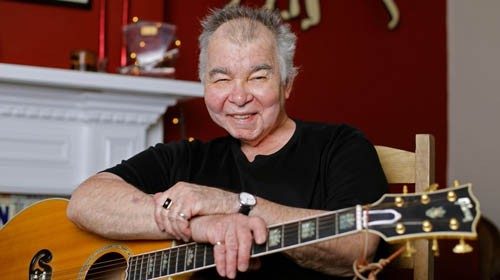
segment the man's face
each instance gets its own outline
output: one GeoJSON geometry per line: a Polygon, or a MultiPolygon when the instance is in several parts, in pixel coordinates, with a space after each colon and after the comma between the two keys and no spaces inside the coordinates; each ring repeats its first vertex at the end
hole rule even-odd
{"type": "Polygon", "coordinates": [[[209,42],[207,56],[207,66],[204,85],[206,106],[211,117],[217,124],[226,130],[229,134],[247,144],[256,145],[275,129],[281,119],[285,116],[284,101],[289,95],[290,89],[282,86],[280,81],[279,64],[276,52],[276,43],[270,32],[263,26],[259,24],[257,28],[259,33],[259,37],[251,41],[237,42],[228,38],[226,32],[229,27],[227,23],[219,27],[213,35],[209,42]]]}

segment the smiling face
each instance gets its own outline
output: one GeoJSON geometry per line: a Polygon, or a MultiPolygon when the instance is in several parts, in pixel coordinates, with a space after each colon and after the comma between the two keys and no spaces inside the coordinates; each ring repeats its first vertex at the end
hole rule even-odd
{"type": "Polygon", "coordinates": [[[248,20],[239,19],[230,21],[220,26],[213,34],[208,45],[206,75],[204,79],[205,101],[209,114],[215,122],[244,144],[257,145],[269,135],[279,129],[287,118],[284,108],[285,99],[288,98],[291,88],[282,84],[280,79],[279,66],[275,40],[271,32],[260,23],[252,24],[246,30],[257,36],[243,36],[236,32],[242,32],[242,28],[235,28],[235,25],[248,24],[248,20]]]}

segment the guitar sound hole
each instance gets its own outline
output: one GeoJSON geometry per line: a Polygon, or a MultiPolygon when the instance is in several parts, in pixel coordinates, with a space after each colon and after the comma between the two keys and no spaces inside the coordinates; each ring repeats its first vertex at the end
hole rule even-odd
{"type": "Polygon", "coordinates": [[[90,268],[85,278],[85,279],[89,280],[104,279],[124,279],[127,264],[125,259],[122,255],[118,253],[113,252],[104,255],[97,259],[94,263],[90,268]]]}

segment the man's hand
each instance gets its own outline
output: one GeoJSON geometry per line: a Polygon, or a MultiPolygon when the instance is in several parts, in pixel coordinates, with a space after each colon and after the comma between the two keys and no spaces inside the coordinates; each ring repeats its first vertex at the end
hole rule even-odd
{"type": "Polygon", "coordinates": [[[191,239],[191,231],[189,227],[189,220],[194,217],[202,215],[236,213],[238,209],[238,203],[237,194],[216,188],[204,186],[183,182],[178,182],[166,191],[154,195],[155,203],[155,220],[159,228],[175,238],[187,241],[191,239]]]}
{"type": "Polygon", "coordinates": [[[251,248],[253,243],[261,244],[265,242],[267,238],[267,228],[263,219],[255,216],[251,217],[240,214],[231,214],[227,215],[216,215],[202,216],[195,218],[191,221],[191,225],[192,237],[194,241],[199,242],[209,243],[214,245],[214,258],[217,271],[222,277],[235,278],[237,271],[245,272],[249,267],[251,248]]]}

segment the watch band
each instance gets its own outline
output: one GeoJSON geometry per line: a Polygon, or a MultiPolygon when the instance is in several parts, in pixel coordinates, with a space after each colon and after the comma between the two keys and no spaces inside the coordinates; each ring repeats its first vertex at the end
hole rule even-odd
{"type": "Polygon", "coordinates": [[[240,204],[239,214],[240,213],[244,215],[247,215],[248,216],[252,208],[251,206],[247,205],[240,204]]]}

